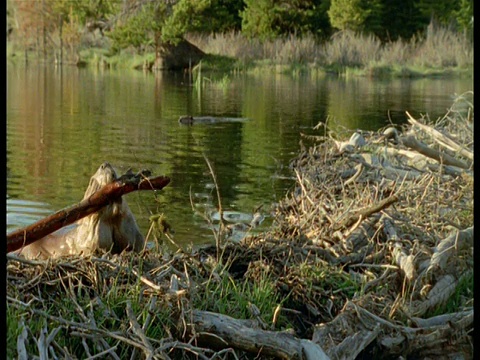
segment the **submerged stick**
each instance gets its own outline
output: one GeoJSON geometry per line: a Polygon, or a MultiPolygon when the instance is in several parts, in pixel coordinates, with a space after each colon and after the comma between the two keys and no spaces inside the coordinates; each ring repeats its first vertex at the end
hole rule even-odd
{"type": "Polygon", "coordinates": [[[113,182],[108,184],[82,201],[65,209],[60,210],[53,214],[30,225],[7,234],[7,252],[15,251],[40,239],[55,231],[95,212],[112,202],[116,199],[124,195],[137,190],[160,190],[170,183],[170,178],[164,176],[160,176],[153,178],[141,178],[132,174],[131,176],[124,175],[113,182]]]}

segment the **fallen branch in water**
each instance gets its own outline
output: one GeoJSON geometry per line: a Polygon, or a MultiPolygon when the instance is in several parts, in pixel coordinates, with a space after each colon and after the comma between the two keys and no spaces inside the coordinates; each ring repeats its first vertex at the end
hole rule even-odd
{"type": "Polygon", "coordinates": [[[60,210],[55,213],[28,226],[14,231],[7,235],[7,252],[15,251],[40,239],[51,233],[80,219],[96,212],[116,199],[124,195],[137,190],[160,190],[170,183],[170,178],[164,176],[160,176],[152,178],[143,177],[132,174],[126,174],[111,183],[106,185],[86,199],[65,209],[60,210]]]}

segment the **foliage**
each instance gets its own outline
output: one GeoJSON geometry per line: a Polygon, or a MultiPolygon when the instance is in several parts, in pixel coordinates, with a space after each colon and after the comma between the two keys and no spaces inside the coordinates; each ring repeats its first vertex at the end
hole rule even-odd
{"type": "Polygon", "coordinates": [[[225,11],[229,1],[189,0],[180,0],[176,2],[144,2],[139,0],[134,2],[136,6],[131,5],[131,9],[123,11],[125,20],[119,21],[109,35],[113,42],[113,51],[132,46],[140,50],[150,46],[158,46],[162,43],[178,44],[188,31],[210,31],[226,29],[235,27],[234,14],[225,11]],[[215,16],[216,22],[209,21],[215,16]]]}
{"type": "Polygon", "coordinates": [[[330,22],[334,28],[341,30],[360,30],[367,15],[361,12],[360,11],[360,0],[332,0],[331,6],[328,12],[330,22]]]}
{"type": "Polygon", "coordinates": [[[452,16],[459,7],[460,1],[442,0],[420,0],[415,3],[416,8],[420,13],[424,19],[424,23],[428,24],[432,19],[442,25],[448,25],[452,20],[452,16]]]}
{"type": "Polygon", "coordinates": [[[30,1],[12,0],[12,8],[17,26],[16,32],[17,31],[23,45],[26,49],[34,44],[39,44],[43,29],[47,30],[47,23],[44,15],[48,10],[45,3],[42,4],[39,0],[30,1]]]}
{"type": "Polygon", "coordinates": [[[367,64],[372,61],[378,61],[381,47],[380,41],[372,35],[358,35],[351,31],[343,31],[333,36],[330,42],[325,45],[325,50],[327,62],[327,65],[345,67],[359,67],[367,64]]]}
{"type": "Polygon", "coordinates": [[[377,36],[348,31],[338,32],[327,42],[320,44],[311,36],[299,37],[291,34],[288,38],[260,41],[256,39],[248,39],[241,33],[216,34],[208,36],[197,34],[188,36],[188,40],[209,54],[202,63],[202,71],[207,68],[211,70],[235,72],[239,70],[248,72],[258,70],[263,71],[267,68],[274,72],[280,72],[287,68],[303,72],[324,71],[340,74],[346,74],[348,70],[352,74],[363,76],[415,77],[431,75],[448,75],[470,76],[473,63],[473,47],[468,39],[450,28],[431,25],[425,37],[416,37],[408,41],[400,38],[395,41],[382,42],[377,36]]]}
{"type": "Polygon", "coordinates": [[[252,0],[245,0],[246,6],[242,13],[242,32],[249,37],[258,37],[264,40],[294,33],[300,35],[311,33],[321,36],[329,35],[329,28],[327,12],[330,1],[311,0],[283,1],[263,0],[258,1],[252,0]]]}
{"type": "Polygon", "coordinates": [[[297,61],[304,63],[309,55],[319,51],[310,51],[306,54],[295,46],[284,49],[281,42],[290,37],[313,39],[316,47],[331,36],[335,30],[350,30],[368,35],[375,35],[383,44],[400,39],[409,40],[425,37],[430,23],[448,27],[457,32],[463,32],[468,41],[473,42],[473,0],[442,1],[424,0],[278,0],[247,0],[243,1],[227,0],[184,0],[162,1],[138,0],[30,0],[7,0],[7,22],[10,30],[9,41],[15,39],[25,52],[32,50],[46,54],[58,50],[61,38],[63,46],[67,47],[72,55],[77,54],[83,48],[91,46],[109,47],[115,53],[122,49],[131,48],[140,54],[158,49],[163,43],[176,44],[188,35],[205,35],[214,33],[218,36],[238,32],[245,38],[240,44],[228,43],[223,47],[234,47],[235,56],[245,63],[251,62],[252,58],[267,58],[265,44],[277,40],[273,56],[283,58],[282,62],[297,61]],[[107,27],[102,33],[102,41],[87,41],[86,25],[92,21],[105,23],[107,27]],[[258,48],[258,53],[246,55],[240,49],[246,44],[258,48]],[[288,56],[292,52],[296,55],[288,56]]]}
{"type": "Polygon", "coordinates": [[[374,32],[381,39],[385,41],[394,41],[400,38],[407,39],[411,38],[413,34],[415,34],[424,27],[424,22],[418,11],[416,9],[415,4],[418,0],[406,0],[402,1],[394,0],[381,0],[383,9],[381,16],[381,30],[374,32]]]}
{"type": "Polygon", "coordinates": [[[471,36],[473,42],[473,0],[460,0],[460,4],[458,9],[453,12],[458,25],[460,29],[466,32],[471,36]]]}
{"type": "MultiPolygon", "coordinates": [[[[197,296],[194,301],[194,306],[199,309],[226,314],[235,318],[242,319],[249,319],[253,317],[250,308],[251,304],[257,306],[262,316],[262,320],[269,324],[273,320],[275,308],[283,302],[288,300],[288,296],[281,299],[277,291],[275,282],[265,273],[260,275],[262,277],[253,283],[247,280],[236,280],[225,271],[219,270],[220,279],[212,275],[202,288],[198,289],[197,296]]],[[[286,322],[283,318],[279,326],[285,326],[286,322]]]]}
{"type": "Polygon", "coordinates": [[[332,0],[330,8],[328,11],[330,21],[333,27],[340,30],[348,30],[359,31],[364,30],[365,22],[370,13],[370,10],[364,8],[362,0],[332,0]]]}
{"type": "Polygon", "coordinates": [[[162,40],[167,43],[177,44],[188,30],[192,30],[202,27],[202,19],[197,15],[200,13],[205,11],[209,6],[210,0],[200,0],[196,1],[192,0],[180,0],[173,7],[171,15],[166,18],[162,31],[162,40]]]}
{"type": "Polygon", "coordinates": [[[200,33],[208,33],[212,32],[219,33],[223,33],[229,31],[237,31],[241,30],[241,26],[242,20],[239,13],[244,9],[245,5],[243,1],[231,0],[210,0],[204,9],[199,9],[197,15],[200,20],[195,23],[195,28],[190,30],[192,31],[200,33]]]}
{"type": "Polygon", "coordinates": [[[163,2],[148,2],[132,15],[128,16],[125,21],[119,21],[114,28],[114,29],[107,34],[112,39],[112,50],[116,52],[121,49],[132,46],[138,49],[144,49],[150,46],[154,46],[157,34],[161,31],[167,8],[163,2]]]}
{"type": "Polygon", "coordinates": [[[58,16],[62,16],[65,21],[68,21],[72,15],[82,24],[90,20],[95,20],[106,19],[116,12],[120,1],[118,0],[71,0],[67,1],[61,0],[48,0],[51,4],[53,13],[58,16]]]}

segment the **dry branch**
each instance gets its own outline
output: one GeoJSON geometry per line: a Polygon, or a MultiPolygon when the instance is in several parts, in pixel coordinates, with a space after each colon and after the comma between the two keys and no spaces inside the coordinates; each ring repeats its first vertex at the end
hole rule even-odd
{"type": "Polygon", "coordinates": [[[444,314],[432,317],[425,319],[424,318],[412,317],[411,319],[415,326],[424,328],[447,325],[450,323],[457,322],[469,316],[473,316],[473,308],[471,309],[462,311],[454,313],[444,314]]]}
{"type": "Polygon", "coordinates": [[[344,220],[339,223],[335,224],[333,227],[334,230],[337,230],[343,227],[347,227],[352,225],[357,222],[361,218],[366,218],[373,214],[378,212],[388,207],[392,204],[398,201],[398,195],[392,195],[367,208],[359,210],[350,215],[344,220]]]}
{"type": "Polygon", "coordinates": [[[122,176],[117,180],[105,186],[87,198],[76,204],[61,210],[24,228],[14,231],[7,235],[7,252],[11,252],[17,250],[38,240],[55,231],[97,211],[125,194],[138,190],[159,190],[166,186],[170,181],[169,177],[161,176],[153,178],[126,177],[122,176]]]}
{"type": "Polygon", "coordinates": [[[414,257],[412,254],[408,254],[401,241],[397,234],[397,232],[392,221],[385,216],[383,219],[383,225],[384,231],[387,237],[387,241],[392,243],[392,251],[391,251],[396,263],[403,271],[407,279],[410,281],[414,280],[415,272],[414,257]]]}

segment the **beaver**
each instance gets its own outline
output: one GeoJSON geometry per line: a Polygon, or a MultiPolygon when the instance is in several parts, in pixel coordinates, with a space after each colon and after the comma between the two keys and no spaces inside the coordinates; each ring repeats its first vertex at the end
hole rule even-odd
{"type": "Polygon", "coordinates": [[[177,121],[181,124],[183,124],[190,125],[194,123],[194,118],[190,115],[186,115],[184,116],[180,116],[179,120],[177,121]]]}
{"type": "Polygon", "coordinates": [[[184,115],[180,116],[178,122],[183,125],[204,124],[230,123],[239,122],[243,122],[249,119],[247,118],[222,117],[204,116],[196,116],[194,117],[190,115],[184,115]]]}
{"type": "MultiPolygon", "coordinates": [[[[89,255],[100,249],[114,253],[119,253],[125,250],[132,250],[139,253],[144,247],[145,240],[125,199],[120,197],[100,210],[77,221],[70,229],[64,228],[52,233],[17,251],[17,254],[31,259],[36,258],[45,259],[50,257],[55,258],[67,255],[89,255]]],[[[86,199],[104,186],[118,178],[115,170],[108,162],[104,162],[91,178],[83,198],[86,199]]]]}

